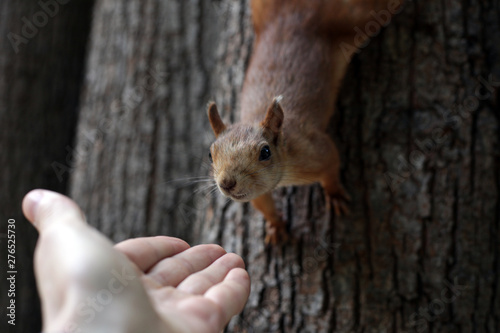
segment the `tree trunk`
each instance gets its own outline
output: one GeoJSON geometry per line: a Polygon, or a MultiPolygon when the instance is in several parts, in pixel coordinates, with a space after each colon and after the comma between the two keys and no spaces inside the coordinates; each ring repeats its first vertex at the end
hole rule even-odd
{"type": "MultiPolygon", "coordinates": [[[[288,223],[293,241],[284,247],[264,248],[264,220],[249,206],[220,199],[204,214],[200,214],[200,242],[215,242],[244,256],[252,281],[252,292],[244,314],[231,322],[227,331],[246,332],[496,332],[500,331],[499,250],[499,117],[497,88],[500,84],[500,67],[499,8],[496,2],[458,1],[438,2],[408,2],[403,12],[395,17],[389,27],[362,49],[351,65],[341,92],[336,114],[331,124],[331,132],[341,150],[344,183],[353,197],[350,216],[338,218],[325,209],[325,202],[320,185],[275,190],[275,198],[288,223]]],[[[237,64],[246,64],[247,55],[231,48],[232,33],[240,27],[230,25],[235,15],[229,17],[219,45],[229,45],[218,62],[220,82],[225,82],[235,75],[226,70],[237,64]]],[[[232,110],[226,117],[237,118],[237,108],[232,110]]],[[[224,91],[231,89],[228,85],[215,88],[224,91]]],[[[224,103],[234,106],[227,98],[224,103]]]]}
{"type": "Polygon", "coordinates": [[[215,51],[216,27],[215,10],[209,1],[112,0],[96,2],[87,73],[82,103],[73,165],[75,169],[72,179],[71,194],[85,211],[90,222],[116,241],[136,236],[165,234],[179,236],[190,240],[194,213],[192,207],[195,176],[199,175],[206,155],[204,147],[206,124],[204,109],[209,98],[211,73],[215,51]]]}
{"type": "Polygon", "coordinates": [[[206,102],[215,97],[225,120],[238,120],[238,100],[253,41],[247,0],[109,1],[97,1],[76,147],[74,153],[71,193],[87,214],[87,219],[116,241],[135,236],[165,234],[185,238],[192,243],[215,242],[243,256],[252,279],[252,293],[243,314],[231,321],[228,332],[500,332],[500,271],[498,143],[500,137],[497,86],[500,79],[500,36],[498,3],[491,1],[408,2],[403,11],[355,57],[347,75],[330,130],[341,152],[343,181],[352,197],[350,216],[337,218],[327,209],[320,185],[275,190],[276,203],[288,222],[292,241],[283,247],[264,248],[264,219],[248,205],[230,202],[184,178],[208,176],[207,149],[213,139],[205,113],[206,102]]]}
{"type": "Polygon", "coordinates": [[[37,1],[1,1],[0,6],[0,120],[0,164],[2,168],[0,175],[0,205],[1,219],[0,223],[1,287],[0,332],[40,332],[40,308],[33,273],[33,253],[37,237],[36,231],[24,218],[21,211],[21,199],[31,189],[40,187],[66,193],[68,177],[62,177],[54,167],[58,161],[64,162],[67,154],[66,147],[72,144],[77,120],[77,107],[83,70],[86,43],[90,26],[90,14],[93,1],[73,1],[67,4],[45,1],[41,4],[37,1]],[[15,267],[7,265],[7,246],[13,244],[7,242],[7,226],[9,221],[15,221],[15,267]],[[6,315],[12,311],[7,309],[11,300],[15,300],[15,327],[7,322],[13,318],[6,315]],[[11,285],[6,279],[15,274],[15,298],[8,295],[11,285]],[[18,271],[13,274],[6,271],[18,271]]]}

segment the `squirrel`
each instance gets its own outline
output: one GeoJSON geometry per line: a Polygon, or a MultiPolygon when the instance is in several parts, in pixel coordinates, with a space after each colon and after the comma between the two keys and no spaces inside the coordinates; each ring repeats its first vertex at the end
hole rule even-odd
{"type": "Polygon", "coordinates": [[[328,203],[333,204],[336,215],[347,214],[350,198],[340,181],[340,158],[335,144],[326,132],[329,121],[334,111],[341,82],[353,54],[384,26],[382,19],[388,24],[392,15],[398,10],[402,1],[394,0],[252,0],[251,6],[255,38],[250,62],[245,77],[241,98],[241,122],[229,126],[223,122],[214,102],[208,104],[208,118],[216,138],[210,149],[209,157],[212,164],[214,178],[222,194],[238,202],[250,202],[266,219],[266,244],[276,244],[287,239],[285,223],[276,210],[271,193],[276,187],[307,184],[319,182],[323,187],[328,203]],[[364,27],[369,33],[361,33],[364,27]]]}

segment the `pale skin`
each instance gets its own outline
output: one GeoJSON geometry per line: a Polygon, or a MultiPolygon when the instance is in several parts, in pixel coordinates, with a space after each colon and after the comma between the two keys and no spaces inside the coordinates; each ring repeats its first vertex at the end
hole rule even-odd
{"type": "Polygon", "coordinates": [[[233,316],[241,312],[249,296],[250,282],[241,257],[227,252],[218,245],[202,245],[191,247],[180,239],[164,236],[130,239],[113,246],[109,240],[85,222],[84,216],[76,203],[66,197],[51,191],[35,190],[27,194],[23,202],[23,213],[40,233],[35,252],[35,273],[42,304],[43,328],[46,332],[220,332],[233,316]]]}

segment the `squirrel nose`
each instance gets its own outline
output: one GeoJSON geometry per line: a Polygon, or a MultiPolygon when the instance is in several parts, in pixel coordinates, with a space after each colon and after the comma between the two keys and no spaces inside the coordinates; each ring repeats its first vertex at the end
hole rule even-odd
{"type": "Polygon", "coordinates": [[[232,179],[224,179],[220,182],[219,186],[224,190],[228,192],[229,192],[235,188],[236,184],[236,180],[232,179]]]}

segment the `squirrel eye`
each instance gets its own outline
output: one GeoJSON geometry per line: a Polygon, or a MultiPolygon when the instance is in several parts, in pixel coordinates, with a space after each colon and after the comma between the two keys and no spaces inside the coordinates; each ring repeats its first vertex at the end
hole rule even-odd
{"type": "Polygon", "coordinates": [[[213,160],[211,152],[209,152],[208,156],[211,163],[213,163],[213,160]]]}
{"type": "Polygon", "coordinates": [[[271,155],[270,147],[266,145],[261,150],[259,158],[259,161],[265,161],[270,159],[271,155]]]}

